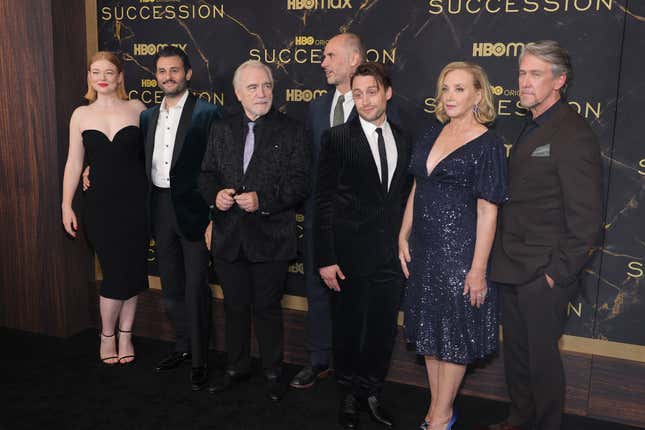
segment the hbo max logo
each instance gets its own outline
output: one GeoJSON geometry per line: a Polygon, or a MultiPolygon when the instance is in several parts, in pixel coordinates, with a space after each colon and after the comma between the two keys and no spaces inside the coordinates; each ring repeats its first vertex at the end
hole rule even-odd
{"type": "Polygon", "coordinates": [[[525,44],[518,42],[513,42],[505,44],[503,43],[492,43],[484,42],[482,43],[473,43],[472,52],[472,57],[486,57],[495,56],[499,57],[506,56],[518,56],[525,44]]]}
{"type": "Polygon", "coordinates": [[[303,90],[299,89],[287,89],[285,94],[286,102],[309,102],[313,100],[319,96],[326,93],[327,91],[323,89],[310,90],[308,89],[303,90]]]}
{"type": "Polygon", "coordinates": [[[300,10],[307,9],[305,10],[320,9],[351,9],[352,7],[351,0],[287,0],[287,10],[300,10]]]}

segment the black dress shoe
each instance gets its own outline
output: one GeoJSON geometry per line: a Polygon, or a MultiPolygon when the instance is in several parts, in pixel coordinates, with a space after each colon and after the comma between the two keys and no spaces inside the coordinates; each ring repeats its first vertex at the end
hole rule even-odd
{"type": "Polygon", "coordinates": [[[283,398],[287,388],[285,383],[279,375],[272,375],[266,377],[267,381],[267,389],[266,393],[269,399],[275,402],[279,402],[283,398]]]}
{"type": "Polygon", "coordinates": [[[476,427],[474,428],[477,430],[523,430],[524,428],[523,426],[519,426],[517,425],[511,424],[505,421],[499,423],[488,425],[484,425],[476,427]]]}
{"type": "Polygon", "coordinates": [[[294,388],[300,389],[304,389],[312,387],[316,382],[318,380],[326,379],[331,373],[331,368],[330,370],[327,366],[323,367],[311,366],[307,366],[302,369],[294,376],[289,385],[294,388]]]}
{"type": "Polygon", "coordinates": [[[248,372],[239,372],[231,370],[227,370],[222,377],[217,380],[213,385],[208,388],[208,392],[211,394],[215,394],[221,392],[229,390],[234,386],[234,384],[250,378],[252,373],[248,372]]]}
{"type": "Polygon", "coordinates": [[[343,428],[348,429],[357,429],[360,424],[359,410],[359,406],[358,402],[356,398],[353,394],[346,394],[341,400],[339,416],[339,423],[343,428]]]}
{"type": "Polygon", "coordinates": [[[191,389],[194,391],[198,391],[202,389],[206,384],[208,380],[208,372],[206,366],[201,366],[199,367],[192,367],[190,373],[191,389]]]}
{"type": "Polygon", "coordinates": [[[393,420],[386,410],[384,410],[380,403],[379,399],[375,396],[369,396],[365,402],[367,411],[373,421],[377,423],[382,424],[389,427],[393,427],[394,423],[393,420]]]}
{"type": "Polygon", "coordinates": [[[185,361],[191,359],[191,354],[186,352],[173,352],[166,357],[161,360],[157,365],[155,369],[158,372],[162,372],[170,370],[176,368],[180,365],[185,361]]]}

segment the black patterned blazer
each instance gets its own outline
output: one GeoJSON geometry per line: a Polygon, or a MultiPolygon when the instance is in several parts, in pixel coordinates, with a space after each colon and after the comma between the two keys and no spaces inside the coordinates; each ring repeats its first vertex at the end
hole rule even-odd
{"type": "Polygon", "coordinates": [[[247,169],[243,174],[244,128],[244,116],[240,113],[212,124],[199,180],[200,191],[205,200],[213,205],[218,191],[231,187],[238,192],[258,192],[259,209],[252,213],[247,213],[235,205],[226,212],[213,207],[213,227],[211,252],[214,257],[233,262],[242,254],[251,262],[288,260],[296,257],[297,246],[295,210],[307,197],[310,189],[309,170],[310,164],[309,147],[305,140],[305,130],[302,124],[271,108],[268,113],[257,121],[254,151],[247,169]]]}

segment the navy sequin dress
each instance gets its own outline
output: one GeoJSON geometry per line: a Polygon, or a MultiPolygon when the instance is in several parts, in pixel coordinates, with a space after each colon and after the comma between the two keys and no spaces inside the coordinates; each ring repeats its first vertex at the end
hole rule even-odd
{"type": "Polygon", "coordinates": [[[433,356],[441,360],[466,365],[497,350],[498,337],[497,294],[490,282],[486,302],[479,308],[471,306],[469,296],[463,296],[464,281],[472,262],[476,237],[477,199],[481,198],[497,204],[506,201],[506,162],[504,148],[500,138],[490,130],[451,153],[438,164],[431,173],[427,174],[426,161],[432,146],[442,129],[440,124],[426,131],[416,144],[411,158],[410,169],[416,180],[412,226],[409,243],[412,260],[408,266],[410,271],[404,306],[406,340],[414,345],[418,354],[433,356]]]}

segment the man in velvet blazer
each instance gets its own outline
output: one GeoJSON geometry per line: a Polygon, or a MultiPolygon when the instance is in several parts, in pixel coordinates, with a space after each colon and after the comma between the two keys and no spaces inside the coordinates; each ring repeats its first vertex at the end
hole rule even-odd
{"type": "Polygon", "coordinates": [[[251,321],[252,316],[259,345],[263,371],[267,380],[267,394],[272,401],[279,401],[284,393],[285,384],[282,378],[283,339],[281,302],[289,261],[295,258],[297,249],[295,210],[309,194],[309,157],[303,125],[272,108],[273,79],[270,69],[260,62],[249,60],[238,67],[233,78],[235,93],[244,111],[214,124],[210,132],[200,178],[200,188],[204,199],[214,205],[213,213],[211,251],[216,272],[223,289],[226,318],[226,336],[228,364],[224,377],[210,388],[211,394],[226,390],[240,380],[249,376],[251,370],[250,351],[251,321]]]}
{"type": "Polygon", "coordinates": [[[169,46],[159,51],[155,59],[155,76],[165,96],[161,104],[141,113],[140,125],[144,138],[146,172],[151,183],[150,208],[153,236],[156,242],[156,253],[162,287],[162,298],[165,309],[175,329],[175,351],[160,361],[156,368],[158,372],[171,370],[192,357],[192,367],[190,377],[193,391],[201,389],[207,381],[207,353],[209,336],[211,293],[208,283],[208,254],[203,238],[209,216],[209,207],[199,193],[197,181],[211,123],[220,116],[217,107],[198,99],[187,88],[192,72],[188,58],[181,49],[169,46]]]}
{"type": "Polygon", "coordinates": [[[332,292],[333,359],[341,396],[339,422],[345,428],[356,428],[359,424],[358,410],[363,407],[375,422],[389,426],[393,425],[392,419],[380,405],[379,395],[388,369],[397,327],[397,319],[403,283],[403,277],[398,259],[398,236],[411,183],[407,170],[410,156],[410,143],[408,137],[386,117],[386,105],[392,94],[391,83],[381,64],[365,63],[357,67],[351,82],[358,117],[344,124],[332,128],[323,135],[316,192],[316,258],[322,280],[332,292]]]}
{"type": "MultiPolygon", "coordinates": [[[[312,157],[312,188],[316,186],[318,161],[323,133],[333,126],[354,120],[357,116],[350,86],[350,79],[355,70],[365,59],[365,50],[361,40],[357,35],[350,33],[342,33],[331,38],[325,47],[322,66],[330,86],[326,94],[320,96],[309,104],[306,126],[310,138],[312,157]]],[[[309,363],[295,375],[291,382],[291,387],[303,389],[313,386],[317,380],[327,377],[330,373],[332,340],[330,298],[329,291],[322,282],[315,266],[315,205],[313,194],[305,202],[304,239],[304,274],[308,308],[306,323],[306,344],[309,355],[309,363]]],[[[387,110],[388,121],[402,128],[401,111],[389,100],[387,110]]]]}
{"type": "Polygon", "coordinates": [[[560,430],[565,394],[564,372],[557,343],[565,327],[567,303],[577,292],[580,273],[599,239],[602,223],[602,166],[599,145],[589,125],[561,98],[571,76],[569,54],[554,41],[527,43],[520,57],[519,72],[519,95],[521,104],[530,111],[522,131],[514,141],[509,162],[509,200],[502,209],[492,256],[491,280],[500,283],[503,324],[503,344],[506,378],[511,404],[508,420],[489,428],[508,430],[531,428],[542,430],[560,430]]]}

